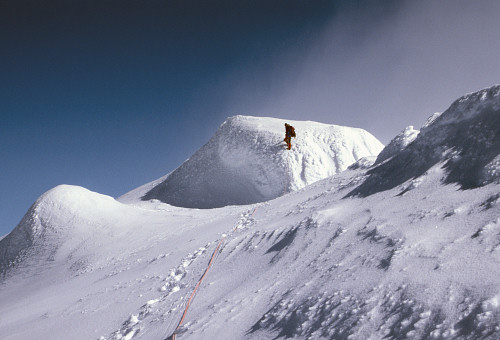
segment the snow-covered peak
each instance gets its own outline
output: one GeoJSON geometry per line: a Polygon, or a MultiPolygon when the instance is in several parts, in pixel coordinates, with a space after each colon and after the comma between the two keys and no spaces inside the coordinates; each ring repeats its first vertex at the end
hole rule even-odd
{"type": "Polygon", "coordinates": [[[443,179],[443,183],[458,183],[464,190],[484,185],[500,179],[500,84],[486,89],[464,96],[456,100],[443,114],[435,114],[429,119],[413,142],[394,154],[391,159],[368,172],[369,176],[361,186],[354,190],[351,194],[364,196],[396,187],[410,179],[424,176],[433,166],[441,164],[445,172],[443,179]]]}
{"type": "Polygon", "coordinates": [[[28,255],[36,252],[37,257],[31,257],[31,260],[39,261],[52,260],[57,248],[69,240],[74,239],[75,235],[88,234],[96,231],[98,227],[97,221],[103,221],[110,218],[113,213],[127,215],[130,210],[126,205],[118,202],[111,197],[93,192],[79,186],[65,185],[59,185],[40,196],[27,212],[17,227],[0,242],[0,274],[5,273],[6,269],[18,262],[22,261],[25,266],[29,266],[34,263],[24,260],[28,255]]]}
{"type": "Polygon", "coordinates": [[[420,131],[413,128],[413,126],[407,126],[402,132],[392,139],[390,143],[384,148],[377,158],[376,163],[379,163],[385,160],[390,158],[395,155],[416,139],[420,131]]]}
{"type": "Polygon", "coordinates": [[[147,200],[156,199],[176,206],[198,208],[210,208],[259,202],[275,198],[288,192],[297,190],[317,181],[341,172],[362,157],[378,155],[383,146],[375,137],[362,129],[331,125],[308,121],[288,121],[280,119],[244,116],[235,116],[227,119],[220,127],[213,138],[188,160],[158,184],[158,180],[141,198],[136,196],[144,190],[137,190],[120,198],[124,203],[140,199],[147,200]],[[292,150],[287,150],[283,141],[286,121],[295,127],[297,137],[292,139],[292,150]]]}

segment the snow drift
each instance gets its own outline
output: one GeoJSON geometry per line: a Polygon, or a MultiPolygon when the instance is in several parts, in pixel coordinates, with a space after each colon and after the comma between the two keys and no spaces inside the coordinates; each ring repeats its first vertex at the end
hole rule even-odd
{"type": "MultiPolygon", "coordinates": [[[[272,118],[263,118],[244,116],[236,116],[227,119],[221,126],[212,139],[188,160],[142,196],[143,200],[157,199],[163,202],[182,207],[203,208],[211,208],[267,201],[288,192],[300,189],[321,179],[326,178],[342,171],[362,157],[375,156],[382,150],[383,146],[374,136],[362,129],[323,124],[314,122],[288,121],[272,118]],[[284,141],[284,122],[292,124],[296,129],[297,137],[292,140],[293,146],[291,150],[286,150],[284,141]]],[[[133,199],[133,195],[128,195],[119,199],[126,202],[133,199]]]]}

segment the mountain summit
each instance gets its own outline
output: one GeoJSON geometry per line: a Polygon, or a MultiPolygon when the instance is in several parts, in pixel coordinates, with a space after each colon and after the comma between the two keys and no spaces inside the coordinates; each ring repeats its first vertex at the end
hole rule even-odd
{"type": "Polygon", "coordinates": [[[307,121],[288,121],[280,119],[244,116],[235,116],[227,119],[209,141],[189,159],[177,169],[165,177],[148,186],[148,190],[138,190],[122,197],[121,202],[137,199],[138,193],[142,200],[156,199],[175,206],[195,208],[213,208],[231,205],[248,204],[270,200],[291,191],[295,191],[315,182],[339,173],[361,158],[369,156],[376,156],[384,147],[374,136],[362,129],[331,125],[307,121]],[[297,137],[292,140],[292,150],[287,150],[283,141],[286,121],[296,128],[297,137]]]}

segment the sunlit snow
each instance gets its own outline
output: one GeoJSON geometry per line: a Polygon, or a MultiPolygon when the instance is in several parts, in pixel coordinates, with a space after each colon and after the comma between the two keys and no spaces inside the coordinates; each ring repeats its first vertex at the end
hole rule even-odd
{"type": "MultiPolygon", "coordinates": [[[[227,121],[210,142],[173,173],[129,193],[118,200],[74,186],[60,185],[40,197],[16,228],[0,242],[0,335],[4,339],[166,339],[177,331],[176,340],[195,339],[500,339],[500,191],[497,160],[500,153],[500,85],[459,98],[447,111],[433,117],[419,132],[407,128],[391,142],[385,156],[372,166],[375,157],[343,159],[342,167],[332,159],[344,149],[335,147],[340,130],[310,122],[292,122],[299,134],[290,153],[281,141],[284,129],[280,120],[238,116],[227,121]],[[220,190],[214,198],[225,207],[206,209],[178,207],[162,202],[172,197],[175,187],[163,192],[166,196],[143,198],[163,183],[183,185],[206,182],[211,174],[217,184],[225,178],[230,189],[240,175],[247,178],[225,203],[220,190]],[[222,238],[223,244],[189,308],[183,323],[177,328],[187,301],[222,238]],[[237,191],[242,198],[250,185],[253,204],[242,205],[234,198],[237,191]],[[216,163],[207,173],[191,172],[212,159],[216,163]],[[301,176],[305,168],[315,174],[301,176]],[[234,166],[230,176],[225,177],[230,166],[234,166]]],[[[358,134],[345,133],[342,144],[350,150],[366,148],[358,134]]],[[[184,195],[176,204],[188,201],[184,195]]]]}

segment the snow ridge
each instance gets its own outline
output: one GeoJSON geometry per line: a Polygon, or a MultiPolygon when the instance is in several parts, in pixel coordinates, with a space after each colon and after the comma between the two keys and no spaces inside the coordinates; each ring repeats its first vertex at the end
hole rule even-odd
{"type": "Polygon", "coordinates": [[[245,116],[235,116],[227,119],[221,126],[213,138],[187,161],[144,195],[143,200],[156,199],[176,206],[196,208],[212,208],[233,205],[247,204],[265,201],[278,197],[288,192],[300,189],[310,184],[340,172],[359,159],[366,156],[376,156],[381,150],[383,146],[379,141],[365,130],[313,122],[289,121],[272,118],[261,118],[245,116]],[[285,121],[291,124],[296,128],[297,136],[292,142],[293,146],[291,150],[286,150],[283,142],[285,121]]]}
{"type": "MultiPolygon", "coordinates": [[[[443,183],[458,183],[462,189],[471,189],[500,180],[500,84],[492,87],[464,96],[455,101],[446,111],[439,115],[433,115],[413,141],[403,148],[393,147],[400,144],[401,135],[397,136],[381,153],[377,161],[379,165],[368,172],[369,176],[364,183],[350,193],[350,195],[366,196],[398,186],[410,179],[416,180],[427,173],[435,164],[441,164],[446,173],[443,177],[443,183]],[[384,162],[391,154],[391,158],[384,162]]],[[[414,132],[409,135],[414,136],[414,132]]]]}

